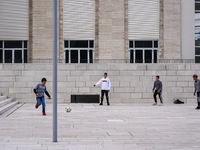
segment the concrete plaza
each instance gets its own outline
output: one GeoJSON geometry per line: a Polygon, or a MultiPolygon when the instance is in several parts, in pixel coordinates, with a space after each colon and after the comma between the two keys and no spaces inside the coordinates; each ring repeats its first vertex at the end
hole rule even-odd
{"type": "Polygon", "coordinates": [[[46,108],[47,116],[41,116],[41,106],[37,111],[34,107],[34,104],[24,104],[14,112],[6,117],[6,115],[0,116],[0,150],[79,150],[148,150],[200,150],[200,111],[194,109],[195,105],[188,104],[180,105],[167,104],[163,106],[158,106],[130,104],[114,104],[110,106],[105,105],[101,107],[96,104],[69,104],[72,109],[71,113],[65,113],[66,104],[58,104],[58,143],[52,143],[52,104],[47,104],[46,108]]]}

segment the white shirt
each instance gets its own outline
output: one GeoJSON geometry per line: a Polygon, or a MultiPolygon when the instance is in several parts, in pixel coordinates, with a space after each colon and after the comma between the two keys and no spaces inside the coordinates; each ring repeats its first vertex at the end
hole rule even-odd
{"type": "Polygon", "coordinates": [[[105,78],[104,77],[98,81],[95,85],[96,86],[101,85],[101,89],[104,90],[110,90],[111,86],[111,83],[109,78],[107,78],[109,77],[105,78]]]}

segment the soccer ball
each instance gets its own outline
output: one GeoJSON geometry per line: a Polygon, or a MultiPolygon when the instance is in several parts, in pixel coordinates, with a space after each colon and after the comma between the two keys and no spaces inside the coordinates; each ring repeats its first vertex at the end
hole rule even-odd
{"type": "Polygon", "coordinates": [[[68,107],[64,110],[67,112],[71,112],[71,108],[69,107],[68,107]]]}

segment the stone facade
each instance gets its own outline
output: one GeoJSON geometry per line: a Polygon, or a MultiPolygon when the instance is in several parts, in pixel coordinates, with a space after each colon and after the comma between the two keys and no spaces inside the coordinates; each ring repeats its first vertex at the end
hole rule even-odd
{"type": "MultiPolygon", "coordinates": [[[[128,0],[96,0],[95,3],[95,53],[95,59],[128,59],[128,17],[128,0]]],[[[51,59],[52,57],[52,3],[47,0],[42,1],[40,0],[31,0],[29,4],[29,46],[29,60],[34,59],[51,59]]],[[[160,6],[160,15],[159,38],[159,59],[181,59],[181,0],[159,0],[160,6]]],[[[58,58],[62,60],[64,58],[63,53],[63,0],[59,0],[58,3],[58,58]]]]}
{"type": "MultiPolygon", "coordinates": [[[[93,85],[102,77],[104,72],[107,71],[112,84],[110,95],[111,103],[153,103],[152,85],[156,75],[160,75],[160,78],[163,83],[163,98],[165,103],[172,103],[174,99],[178,98],[186,102],[190,103],[196,102],[196,97],[193,96],[193,87],[194,85],[192,77],[193,74],[200,74],[199,69],[200,65],[194,64],[147,64],[149,65],[141,64],[133,65],[135,64],[117,63],[108,63],[104,64],[58,64],[58,102],[63,103],[70,102],[70,94],[100,94],[100,87],[94,88],[93,85]]],[[[33,92],[33,89],[37,83],[39,83],[42,77],[46,77],[48,81],[47,86],[48,91],[52,95],[52,64],[0,64],[0,92],[6,95],[8,95],[22,102],[33,103],[35,102],[35,96],[33,92]]]]}
{"type": "MultiPolygon", "coordinates": [[[[53,5],[52,1],[44,0],[43,1],[39,0],[31,0],[30,5],[31,9],[30,10],[30,14],[29,16],[30,20],[29,33],[30,33],[29,38],[29,58],[34,59],[52,59],[52,49],[53,35],[52,37],[53,31],[53,23],[52,25],[53,19],[53,5]]],[[[60,6],[58,2],[58,48],[59,50],[59,13],[60,15],[59,10],[60,6]]],[[[58,58],[60,54],[58,50],[58,56],[58,58]]]]}
{"type": "Polygon", "coordinates": [[[125,17],[124,0],[100,0],[99,3],[99,34],[99,59],[124,59],[124,37],[125,21],[124,23],[125,17]]]}
{"type": "MultiPolygon", "coordinates": [[[[181,0],[163,0],[163,31],[164,51],[164,59],[181,59],[181,0]]],[[[162,47],[162,44],[161,45],[162,47]]]]}

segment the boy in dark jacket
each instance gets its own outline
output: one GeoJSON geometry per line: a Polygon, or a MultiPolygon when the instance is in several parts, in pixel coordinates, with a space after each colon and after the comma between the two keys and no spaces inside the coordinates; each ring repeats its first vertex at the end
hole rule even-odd
{"type": "Polygon", "coordinates": [[[197,103],[198,107],[197,105],[196,109],[200,109],[200,80],[198,79],[198,75],[196,74],[193,75],[194,85],[194,96],[197,95],[197,103]]]}
{"type": "Polygon", "coordinates": [[[155,103],[152,105],[157,105],[157,100],[156,96],[158,93],[160,100],[161,103],[159,104],[162,106],[163,105],[162,92],[162,83],[159,79],[159,76],[156,76],[156,81],[154,81],[153,91],[154,95],[153,95],[155,103]]]}

